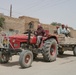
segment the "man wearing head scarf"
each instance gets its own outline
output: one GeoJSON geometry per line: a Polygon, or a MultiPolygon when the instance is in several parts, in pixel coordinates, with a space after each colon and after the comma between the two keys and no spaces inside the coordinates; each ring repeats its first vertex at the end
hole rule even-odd
{"type": "Polygon", "coordinates": [[[37,38],[37,44],[35,45],[39,46],[42,36],[44,36],[45,32],[42,26],[40,25],[42,24],[39,24],[36,32],[37,38]]]}
{"type": "Polygon", "coordinates": [[[66,32],[65,25],[63,23],[60,28],[59,27],[57,32],[59,33],[57,34],[65,34],[66,32]]]}
{"type": "Polygon", "coordinates": [[[70,36],[70,30],[67,25],[65,26],[66,32],[66,36],[70,36]]]}

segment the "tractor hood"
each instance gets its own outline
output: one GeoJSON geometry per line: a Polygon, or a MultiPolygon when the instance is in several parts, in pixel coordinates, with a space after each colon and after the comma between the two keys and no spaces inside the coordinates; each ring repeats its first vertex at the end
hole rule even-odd
{"type": "MultiPolygon", "coordinates": [[[[28,34],[19,34],[15,35],[9,36],[10,42],[14,41],[17,42],[28,42],[28,34]]],[[[36,43],[36,36],[32,35],[31,34],[30,41],[32,43],[36,43]]]]}
{"type": "Polygon", "coordinates": [[[15,35],[9,36],[9,38],[20,39],[28,39],[28,36],[24,34],[19,34],[15,35]]]}

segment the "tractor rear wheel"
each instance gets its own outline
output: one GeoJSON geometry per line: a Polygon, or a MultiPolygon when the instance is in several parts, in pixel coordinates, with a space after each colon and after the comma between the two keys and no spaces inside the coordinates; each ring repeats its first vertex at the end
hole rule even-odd
{"type": "Polygon", "coordinates": [[[19,60],[20,66],[23,68],[27,68],[31,66],[33,59],[33,53],[32,52],[28,50],[25,50],[21,52],[19,60]]]}
{"type": "Polygon", "coordinates": [[[58,49],[57,45],[57,41],[55,39],[51,38],[51,39],[46,40],[44,44],[43,51],[43,56],[44,60],[49,62],[54,61],[56,60],[57,54],[57,47],[58,49]]]}

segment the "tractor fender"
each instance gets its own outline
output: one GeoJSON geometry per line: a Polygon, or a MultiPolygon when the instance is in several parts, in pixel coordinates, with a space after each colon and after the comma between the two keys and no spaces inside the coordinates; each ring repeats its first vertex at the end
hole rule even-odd
{"type": "Polygon", "coordinates": [[[57,42],[58,45],[58,42],[59,44],[58,39],[56,35],[52,35],[48,37],[43,41],[47,41],[46,40],[54,38],[57,42]]]}

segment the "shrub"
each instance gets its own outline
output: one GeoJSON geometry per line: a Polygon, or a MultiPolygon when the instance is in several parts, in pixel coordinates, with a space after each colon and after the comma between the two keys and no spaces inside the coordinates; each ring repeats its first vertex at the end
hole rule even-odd
{"type": "Polygon", "coordinates": [[[3,28],[3,26],[5,23],[5,18],[1,17],[0,18],[0,27],[3,28]]]}

